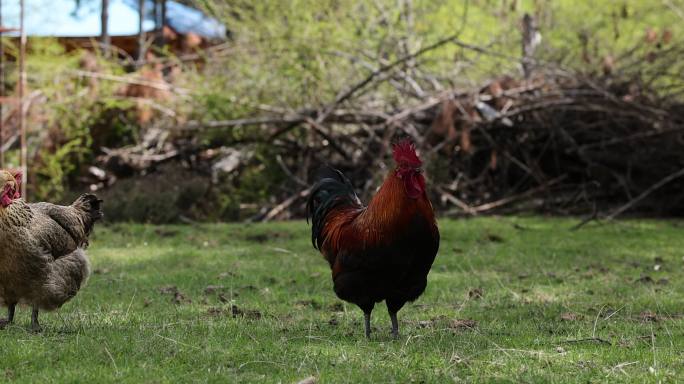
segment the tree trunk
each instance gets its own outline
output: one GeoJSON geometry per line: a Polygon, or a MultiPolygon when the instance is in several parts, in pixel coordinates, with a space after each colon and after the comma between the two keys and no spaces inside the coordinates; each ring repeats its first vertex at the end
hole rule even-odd
{"type": "Polygon", "coordinates": [[[539,32],[535,19],[527,13],[523,16],[523,27],[522,50],[522,65],[525,78],[529,79],[534,68],[534,52],[541,39],[541,35],[539,32]]]}
{"type": "Polygon", "coordinates": [[[157,36],[156,41],[157,46],[162,47],[165,45],[164,32],[166,25],[166,0],[158,0],[158,18],[155,19],[156,21],[157,36]]]}
{"type": "Polygon", "coordinates": [[[109,0],[102,0],[101,7],[101,42],[105,57],[109,57],[110,53],[110,47],[111,41],[108,29],[108,16],[109,0]]]}
{"type": "MultiPolygon", "coordinates": [[[[2,37],[0,33],[0,99],[4,99],[4,75],[5,71],[4,48],[2,37]]],[[[5,165],[5,160],[4,162],[5,155],[2,149],[4,145],[4,140],[3,107],[0,102],[0,169],[4,169],[5,165]]],[[[2,26],[2,6],[0,0],[0,26],[2,26]]]]}

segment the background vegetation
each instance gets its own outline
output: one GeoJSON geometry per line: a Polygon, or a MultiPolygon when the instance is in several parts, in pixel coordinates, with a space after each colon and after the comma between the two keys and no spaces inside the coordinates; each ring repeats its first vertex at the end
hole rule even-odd
{"type": "MultiPolygon", "coordinates": [[[[677,47],[682,42],[684,5],[673,1],[539,1],[435,0],[323,1],[300,0],[267,2],[198,0],[190,3],[224,22],[230,31],[228,41],[214,48],[176,57],[164,48],[155,50],[157,58],[136,71],[132,59],[116,55],[111,59],[78,51],[67,52],[54,39],[31,39],[28,67],[30,96],[30,197],[36,200],[67,200],[84,189],[104,189],[105,196],[119,196],[131,186],[119,181],[133,177],[137,197],[131,205],[117,205],[110,218],[160,222],[196,220],[263,218],[262,207],[274,207],[302,183],[310,183],[311,160],[305,157],[278,159],[292,153],[291,142],[312,140],[309,126],[295,123],[288,136],[274,143],[270,132],[257,125],[211,126],[211,122],[247,118],[305,110],[324,110],[337,96],[379,68],[450,35],[469,46],[447,43],[401,65],[404,80],[386,81],[360,91],[353,102],[383,114],[416,105],[432,95],[475,89],[504,74],[520,78],[521,17],[527,12],[535,17],[543,39],[535,54],[540,63],[586,75],[601,74],[608,62],[614,72],[624,69],[630,79],[656,69],[647,60],[654,48],[643,43],[655,36],[661,45],[667,35],[667,47],[677,47]],[[162,164],[147,164],[138,168],[116,167],[108,153],[119,148],[146,148],[160,143],[159,130],[163,132],[164,141],[184,150],[162,164]],[[191,189],[182,184],[168,190],[163,212],[158,213],[159,201],[148,201],[151,181],[183,179],[172,174],[198,175],[191,189]],[[236,169],[223,176],[214,167],[228,148],[249,152],[236,169]],[[169,88],[141,94],[135,92],[135,81],[159,74],[169,88]],[[91,164],[113,172],[101,181],[89,171],[91,164]],[[283,172],[283,163],[294,175],[283,172]],[[193,202],[182,196],[196,196],[193,202]]],[[[682,84],[679,63],[671,64],[670,75],[657,77],[656,87],[664,93],[682,84]]],[[[8,151],[9,166],[18,166],[16,145],[8,151]]],[[[17,76],[10,65],[6,88],[13,89],[17,76]]],[[[7,40],[9,55],[17,55],[13,40],[7,40]]],[[[332,124],[332,130],[346,129],[332,124]]]]}

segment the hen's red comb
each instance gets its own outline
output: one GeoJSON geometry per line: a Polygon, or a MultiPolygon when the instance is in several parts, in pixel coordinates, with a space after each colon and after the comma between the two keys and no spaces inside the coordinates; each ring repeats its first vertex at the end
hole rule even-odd
{"type": "Polygon", "coordinates": [[[419,158],[417,154],[415,145],[411,139],[403,139],[395,144],[393,147],[393,157],[398,166],[418,167],[422,167],[422,162],[419,158]]]}

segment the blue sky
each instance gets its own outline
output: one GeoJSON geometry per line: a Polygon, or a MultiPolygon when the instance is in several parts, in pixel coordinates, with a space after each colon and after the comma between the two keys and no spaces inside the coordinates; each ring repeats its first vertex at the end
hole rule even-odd
{"type": "MultiPolygon", "coordinates": [[[[25,22],[27,34],[41,36],[98,36],[101,30],[100,23],[100,0],[81,0],[81,5],[76,13],[75,0],[25,0],[26,8],[26,17],[25,22]]],[[[206,17],[200,12],[172,1],[167,1],[167,17],[169,25],[180,32],[185,33],[191,30],[203,36],[219,38],[225,36],[225,27],[213,19],[206,17]]],[[[110,0],[109,13],[109,31],[112,36],[123,35],[133,35],[138,33],[138,23],[137,0],[110,0]]],[[[3,17],[3,25],[7,27],[19,27],[19,0],[0,0],[3,17]]],[[[147,31],[154,29],[154,22],[146,19],[143,24],[143,29],[147,31]]],[[[152,2],[148,1],[147,9],[152,9],[152,2]]]]}

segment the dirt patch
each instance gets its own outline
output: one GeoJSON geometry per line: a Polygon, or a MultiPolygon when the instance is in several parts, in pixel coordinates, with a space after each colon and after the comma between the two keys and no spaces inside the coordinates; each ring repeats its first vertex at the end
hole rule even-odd
{"type": "Polygon", "coordinates": [[[183,293],[179,292],[177,292],[174,296],[172,300],[173,304],[191,304],[192,300],[188,297],[186,297],[183,293]]]}
{"type": "Polygon", "coordinates": [[[455,319],[450,322],[449,327],[450,328],[454,330],[458,330],[458,331],[474,329],[477,327],[477,322],[473,320],[469,319],[455,319]]]}
{"type": "Polygon", "coordinates": [[[160,288],[159,290],[161,294],[174,294],[178,292],[178,288],[176,286],[170,285],[169,286],[165,286],[160,288]]]}
{"type": "Polygon", "coordinates": [[[241,317],[253,320],[258,320],[262,318],[262,315],[260,311],[256,310],[242,309],[235,305],[231,305],[231,314],[233,318],[236,318],[241,317]]]}
{"type": "Polygon", "coordinates": [[[300,300],[296,302],[295,303],[295,307],[300,309],[307,308],[311,308],[315,310],[317,310],[321,309],[321,304],[317,302],[314,300],[300,300]]]}
{"type": "Polygon", "coordinates": [[[315,376],[310,376],[298,382],[297,384],[315,384],[318,382],[315,376]]]}
{"type": "Polygon", "coordinates": [[[269,236],[266,234],[259,233],[261,234],[254,234],[246,235],[245,238],[246,241],[258,243],[264,243],[269,240],[269,236]]]}
{"type": "Polygon", "coordinates": [[[651,277],[647,275],[644,275],[634,281],[636,283],[646,284],[650,284],[654,283],[654,281],[651,277]]]}
{"type": "Polygon", "coordinates": [[[225,289],[225,287],[221,285],[208,285],[204,290],[204,294],[206,295],[210,295],[223,292],[225,289]]]}
{"type": "Polygon", "coordinates": [[[292,238],[291,234],[284,232],[267,232],[261,233],[248,234],[244,236],[244,240],[255,243],[261,243],[259,244],[265,243],[271,240],[281,240],[285,239],[286,240],[292,238]]]}
{"type": "Polygon", "coordinates": [[[497,234],[487,232],[482,235],[482,236],[479,241],[479,242],[484,243],[502,243],[506,240],[503,237],[497,234]]]}
{"type": "Polygon", "coordinates": [[[643,322],[655,322],[659,321],[659,317],[655,312],[649,311],[644,311],[639,314],[639,319],[643,322]]]}
{"type": "Polygon", "coordinates": [[[188,304],[192,303],[192,300],[184,294],[175,286],[171,285],[165,286],[159,289],[160,294],[164,295],[168,295],[172,296],[171,302],[175,304],[188,304]]]}
{"type": "Polygon", "coordinates": [[[173,229],[161,228],[156,228],[155,230],[155,234],[160,237],[164,238],[168,238],[177,236],[179,232],[179,231],[173,229]]]}
{"type": "Polygon", "coordinates": [[[566,313],[562,313],[560,316],[561,321],[576,321],[581,320],[581,315],[571,312],[564,312],[566,313]]]}
{"type": "Polygon", "coordinates": [[[258,320],[262,318],[261,312],[257,310],[246,309],[240,308],[236,305],[233,305],[228,308],[218,307],[212,306],[207,309],[207,314],[212,317],[218,317],[229,316],[233,318],[244,318],[252,320],[258,320]]]}
{"type": "Polygon", "coordinates": [[[469,289],[468,295],[469,299],[474,300],[478,300],[483,298],[484,297],[484,293],[483,288],[477,287],[479,288],[474,288],[470,290],[469,289]]]}
{"type": "Polygon", "coordinates": [[[226,271],[228,272],[223,272],[218,275],[219,280],[220,279],[224,279],[228,278],[237,277],[237,274],[231,271],[226,271]]]}
{"type": "Polygon", "coordinates": [[[469,329],[473,329],[477,327],[476,321],[469,319],[454,319],[450,320],[445,316],[437,316],[439,317],[432,318],[428,320],[421,320],[416,323],[418,328],[447,328],[456,331],[460,331],[469,329]]]}
{"type": "MultiPolygon", "coordinates": [[[[234,292],[231,294],[225,292],[227,288],[221,285],[208,285],[204,290],[204,295],[209,296],[216,295],[217,299],[222,303],[228,303],[232,298],[240,296],[234,292]]],[[[206,297],[202,300],[206,305],[207,299],[206,297]]]]}

